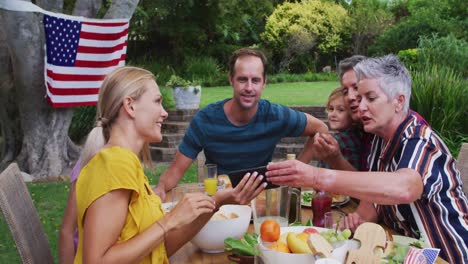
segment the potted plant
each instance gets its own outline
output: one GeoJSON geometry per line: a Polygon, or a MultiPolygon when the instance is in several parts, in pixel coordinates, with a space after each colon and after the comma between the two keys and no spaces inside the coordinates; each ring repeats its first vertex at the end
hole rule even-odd
{"type": "Polygon", "coordinates": [[[173,95],[176,107],[176,109],[197,109],[199,108],[201,93],[201,86],[199,82],[195,81],[188,81],[177,75],[172,75],[166,84],[167,87],[173,88],[173,95]]]}

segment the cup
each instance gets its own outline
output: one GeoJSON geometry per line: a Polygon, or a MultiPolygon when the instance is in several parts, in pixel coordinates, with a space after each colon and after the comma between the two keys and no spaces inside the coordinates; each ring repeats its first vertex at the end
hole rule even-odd
{"type": "Polygon", "coordinates": [[[324,218],[324,227],[330,229],[336,230],[338,225],[338,229],[344,225],[345,214],[341,212],[337,211],[329,211],[331,212],[326,212],[324,218]]]}
{"type": "Polygon", "coordinates": [[[181,200],[186,193],[190,193],[199,192],[203,193],[204,191],[204,187],[200,186],[196,183],[192,183],[190,184],[185,184],[179,185],[174,188],[171,190],[171,194],[172,202],[174,205],[181,200]]]}
{"type": "Polygon", "coordinates": [[[204,168],[205,168],[205,177],[204,182],[205,192],[209,195],[211,196],[215,194],[217,190],[218,181],[217,178],[217,165],[215,164],[206,164],[204,168]]]}
{"type": "MultiPolygon", "coordinates": [[[[261,225],[265,220],[269,219],[277,221],[281,227],[288,226],[288,222],[290,211],[290,205],[291,199],[296,199],[299,206],[300,206],[300,192],[296,189],[290,188],[286,186],[282,186],[277,188],[269,189],[262,191],[257,197],[253,199],[251,203],[253,214],[253,221],[254,225],[255,233],[259,234],[261,225]]],[[[294,222],[298,221],[298,215],[296,214],[294,222]]],[[[301,210],[300,209],[295,211],[297,212],[301,210]]]]}
{"type": "Polygon", "coordinates": [[[186,192],[186,187],[182,185],[179,185],[177,186],[171,190],[171,194],[172,202],[174,205],[178,203],[181,199],[182,201],[183,196],[186,192]]]}

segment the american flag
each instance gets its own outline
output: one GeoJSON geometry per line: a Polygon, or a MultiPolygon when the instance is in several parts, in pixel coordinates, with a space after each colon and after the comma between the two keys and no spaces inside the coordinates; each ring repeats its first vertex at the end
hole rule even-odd
{"type": "Polygon", "coordinates": [[[129,20],[88,20],[84,18],[77,18],[82,20],[75,20],[68,17],[60,17],[44,14],[43,20],[46,38],[45,79],[47,90],[47,100],[55,107],[70,107],[96,104],[100,86],[105,76],[116,68],[125,65],[129,20]]]}
{"type": "Polygon", "coordinates": [[[440,249],[432,248],[419,249],[413,248],[411,247],[408,252],[406,257],[404,261],[404,264],[431,264],[435,263],[436,260],[440,251],[440,249]]]}

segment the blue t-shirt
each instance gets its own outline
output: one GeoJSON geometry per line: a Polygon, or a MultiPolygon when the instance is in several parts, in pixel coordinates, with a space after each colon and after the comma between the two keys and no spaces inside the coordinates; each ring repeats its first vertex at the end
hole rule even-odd
{"type": "Polygon", "coordinates": [[[228,173],[235,170],[250,168],[266,165],[271,161],[276,144],[284,137],[297,137],[303,134],[307,122],[305,114],[282,105],[273,104],[266,100],[260,100],[258,106],[258,111],[251,121],[245,125],[237,126],[231,123],[225,114],[223,107],[228,99],[225,100],[210,104],[201,110],[194,116],[186,133],[179,147],[179,151],[186,156],[192,159],[196,158],[199,152],[203,150],[206,157],[206,163],[217,164],[219,174],[228,173]]]}

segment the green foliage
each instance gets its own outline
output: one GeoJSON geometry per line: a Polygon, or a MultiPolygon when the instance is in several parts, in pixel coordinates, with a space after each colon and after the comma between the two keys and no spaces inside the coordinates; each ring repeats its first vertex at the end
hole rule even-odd
{"type": "Polygon", "coordinates": [[[266,18],[272,11],[277,1],[265,0],[246,0],[242,1],[236,0],[163,0],[159,1],[141,0],[131,22],[130,40],[143,40],[152,42],[151,48],[154,54],[172,59],[173,65],[177,63],[184,63],[185,58],[200,56],[215,56],[220,59],[226,58],[233,51],[232,46],[238,47],[251,45],[257,43],[260,39],[259,35],[263,30],[266,18]]]}
{"type": "Polygon", "coordinates": [[[163,108],[164,106],[165,110],[174,109],[176,108],[175,105],[174,99],[172,95],[172,89],[168,87],[163,87],[159,86],[161,94],[163,98],[163,108]]]}
{"type": "Polygon", "coordinates": [[[468,22],[466,16],[467,4],[457,0],[450,1],[444,0],[424,1],[426,0],[407,0],[405,1],[395,1],[396,12],[397,23],[382,34],[377,40],[369,49],[369,53],[375,55],[382,55],[390,53],[396,53],[400,50],[418,47],[418,37],[425,36],[430,36],[434,33],[444,36],[453,33],[457,38],[467,39],[466,27],[468,22]],[[459,5],[451,5],[450,2],[460,2],[459,5]],[[465,16],[459,16],[463,12],[465,16]]]}
{"type": "Polygon", "coordinates": [[[436,132],[448,142],[453,155],[461,145],[461,140],[465,140],[468,136],[468,112],[465,105],[468,100],[468,81],[461,77],[461,75],[448,67],[434,65],[430,67],[412,72],[413,84],[411,107],[413,109],[422,115],[436,132]]]}
{"type": "Polygon", "coordinates": [[[272,50],[273,56],[280,58],[280,70],[286,70],[291,62],[295,57],[306,56],[312,56],[314,51],[325,54],[334,52],[339,48],[342,43],[342,37],[348,24],[348,17],[344,8],[338,5],[327,2],[314,0],[295,3],[287,2],[278,6],[268,18],[265,27],[265,32],[261,35],[266,46],[272,50]]]}
{"type": "Polygon", "coordinates": [[[168,81],[171,75],[175,74],[175,69],[171,66],[167,60],[154,58],[150,56],[145,56],[136,60],[132,60],[127,64],[133,66],[140,67],[149,71],[152,72],[156,79],[157,85],[162,85],[168,81]]]}
{"type": "Polygon", "coordinates": [[[402,50],[398,52],[398,57],[405,65],[408,69],[413,69],[417,66],[418,58],[418,49],[409,49],[405,50],[402,50]]]}
{"type": "Polygon", "coordinates": [[[84,142],[85,138],[94,126],[96,119],[96,106],[84,106],[75,108],[72,119],[68,134],[73,141],[79,144],[84,142]]]}
{"type": "Polygon", "coordinates": [[[338,79],[336,74],[334,73],[317,73],[307,72],[309,73],[300,74],[278,73],[280,74],[271,75],[268,79],[268,83],[272,84],[275,83],[280,83],[287,82],[285,83],[296,82],[304,82],[327,81],[337,81],[338,79]]]}
{"type": "Polygon", "coordinates": [[[186,72],[185,76],[195,80],[202,80],[203,85],[206,83],[210,84],[216,81],[221,72],[221,69],[217,62],[214,58],[210,57],[193,57],[185,60],[185,72],[186,72]]]}
{"type": "Polygon", "coordinates": [[[419,41],[419,47],[418,58],[419,62],[423,67],[427,67],[433,64],[449,67],[462,74],[462,76],[467,77],[468,75],[468,43],[464,40],[458,39],[452,34],[444,37],[438,37],[434,35],[430,37],[422,37],[419,41]]]}
{"type": "Polygon", "coordinates": [[[372,44],[378,36],[382,34],[385,30],[389,28],[393,22],[393,16],[388,7],[388,2],[377,0],[353,0],[349,8],[349,15],[351,20],[350,27],[350,32],[352,39],[351,45],[353,54],[367,54],[368,46],[372,44]]]}

